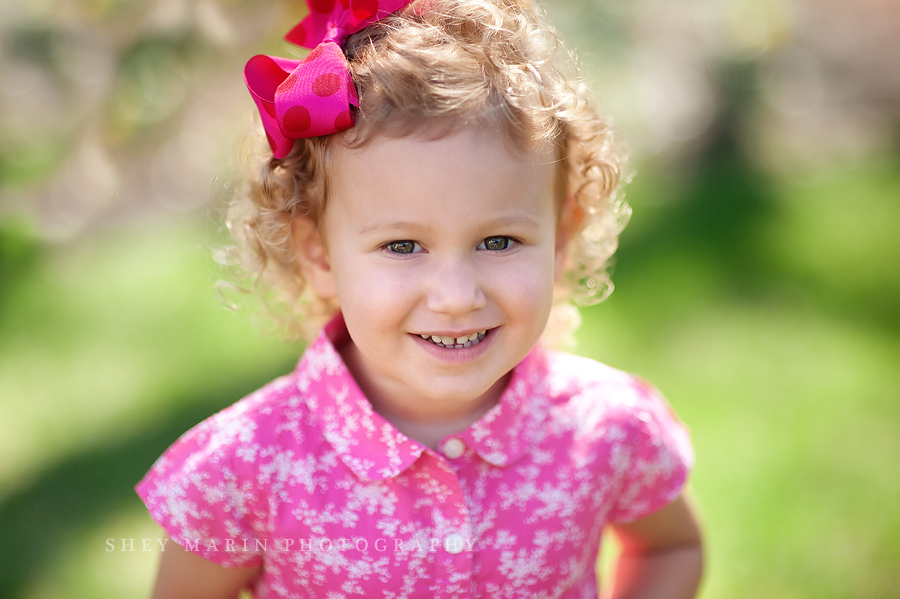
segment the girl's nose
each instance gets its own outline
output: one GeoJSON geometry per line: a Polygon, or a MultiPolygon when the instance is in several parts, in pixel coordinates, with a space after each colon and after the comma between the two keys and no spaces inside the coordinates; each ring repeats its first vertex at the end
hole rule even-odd
{"type": "Polygon", "coordinates": [[[455,315],[465,314],[483,307],[486,303],[486,298],[479,279],[479,274],[474,266],[461,258],[448,261],[436,269],[430,277],[430,283],[427,298],[427,307],[434,312],[455,315]]]}

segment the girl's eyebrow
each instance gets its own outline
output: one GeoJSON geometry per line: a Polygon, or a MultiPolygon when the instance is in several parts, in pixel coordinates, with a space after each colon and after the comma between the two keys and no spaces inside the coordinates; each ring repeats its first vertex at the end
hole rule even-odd
{"type": "Polygon", "coordinates": [[[377,222],[364,227],[359,230],[359,234],[363,234],[374,231],[407,230],[418,230],[427,231],[433,227],[412,221],[391,221],[389,222],[377,222]]]}
{"type": "MultiPolygon", "coordinates": [[[[363,234],[374,231],[381,231],[400,230],[407,231],[411,230],[428,232],[434,228],[433,226],[413,221],[407,221],[400,220],[381,223],[379,222],[366,226],[359,230],[359,234],[363,234]]],[[[523,226],[532,229],[536,229],[540,228],[540,223],[531,216],[522,214],[518,215],[505,216],[483,223],[478,224],[479,228],[488,229],[486,230],[514,226],[523,226]]]]}
{"type": "Polygon", "coordinates": [[[500,228],[510,226],[524,226],[529,228],[536,229],[540,227],[540,223],[534,218],[525,214],[518,214],[516,215],[506,216],[495,219],[484,224],[485,228],[500,228]]]}

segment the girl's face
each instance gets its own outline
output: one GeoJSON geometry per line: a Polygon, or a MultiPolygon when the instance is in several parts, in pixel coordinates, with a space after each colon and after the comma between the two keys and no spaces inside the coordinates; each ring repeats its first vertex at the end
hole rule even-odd
{"type": "Polygon", "coordinates": [[[353,374],[374,405],[408,417],[424,419],[462,417],[496,401],[510,371],[537,343],[549,316],[556,270],[562,264],[554,189],[555,158],[553,148],[512,156],[497,133],[466,128],[439,139],[377,137],[362,150],[335,146],[329,200],[321,225],[321,233],[301,242],[301,261],[313,287],[322,297],[337,296],[352,340],[342,352],[353,374]]]}

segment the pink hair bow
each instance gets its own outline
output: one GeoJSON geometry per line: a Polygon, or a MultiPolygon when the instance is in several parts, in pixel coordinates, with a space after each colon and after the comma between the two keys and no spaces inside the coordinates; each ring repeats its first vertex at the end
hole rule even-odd
{"type": "Polygon", "coordinates": [[[381,19],[408,4],[410,0],[307,0],[310,13],[284,37],[287,41],[312,50],[304,60],[298,60],[262,55],[251,57],[244,70],[245,82],[258,108],[269,143],[276,158],[283,158],[289,154],[296,139],[330,134],[350,128],[355,121],[350,106],[358,106],[358,99],[342,47],[348,36],[381,19]]]}

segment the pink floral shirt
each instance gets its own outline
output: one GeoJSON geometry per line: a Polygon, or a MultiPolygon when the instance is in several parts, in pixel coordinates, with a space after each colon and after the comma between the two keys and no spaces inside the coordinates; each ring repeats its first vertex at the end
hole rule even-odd
{"type": "Polygon", "coordinates": [[[596,597],[595,564],[605,523],[627,522],[654,512],[679,495],[694,457],[687,434],[663,400],[648,384],[591,360],[536,348],[516,368],[497,406],[463,433],[444,439],[436,452],[404,436],[372,410],[336,351],[348,336],[339,318],[312,344],[295,370],[193,428],[166,451],[136,488],[152,515],[181,546],[226,567],[265,566],[253,589],[256,597],[400,598],[467,597],[596,597]]]}

